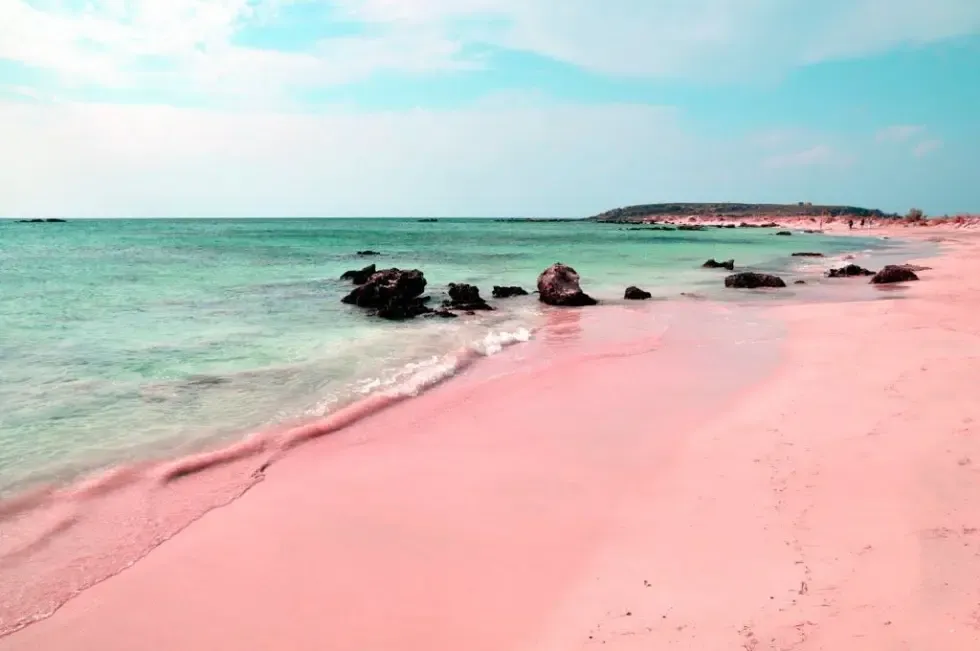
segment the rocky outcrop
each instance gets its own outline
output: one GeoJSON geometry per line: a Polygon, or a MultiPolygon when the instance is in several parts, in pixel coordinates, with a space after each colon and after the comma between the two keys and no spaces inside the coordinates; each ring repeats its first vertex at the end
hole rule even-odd
{"type": "Polygon", "coordinates": [[[795,252],[790,255],[793,257],[824,257],[824,253],[814,252],[795,252]]]}
{"type": "Polygon", "coordinates": [[[838,278],[860,276],[872,276],[876,273],[855,264],[849,264],[845,266],[837,269],[830,269],[826,274],[828,278],[838,278]]]}
{"type": "Polygon", "coordinates": [[[786,287],[785,282],[779,277],[774,275],[754,272],[740,272],[728,276],[725,280],[725,286],[729,288],[742,288],[746,289],[765,288],[782,288],[786,287]]]}
{"type": "Polygon", "coordinates": [[[914,281],[918,281],[919,279],[912,267],[908,265],[887,265],[873,276],[871,280],[871,284],[887,284],[914,281]]]}
{"type": "Polygon", "coordinates": [[[646,300],[652,298],[652,294],[635,286],[630,286],[625,290],[624,299],[629,300],[646,300]]]}
{"type": "Polygon", "coordinates": [[[376,265],[372,264],[360,270],[349,270],[340,276],[340,280],[349,280],[358,285],[364,285],[372,275],[376,273],[376,265]]]}
{"type": "Polygon", "coordinates": [[[706,230],[706,227],[702,225],[695,225],[684,224],[676,226],[676,230],[683,231],[701,231],[706,230]]]}
{"type": "Polygon", "coordinates": [[[578,273],[572,268],[561,263],[555,263],[540,274],[537,283],[540,301],[549,305],[570,307],[596,305],[597,301],[583,292],[580,287],[580,279],[578,273]]]}
{"type": "Polygon", "coordinates": [[[712,258],[703,263],[702,268],[719,268],[726,269],[730,271],[734,269],[734,259],[719,262],[712,258]]]}
{"type": "Polygon", "coordinates": [[[787,231],[779,231],[775,233],[775,235],[780,236],[791,236],[793,232],[787,231]]]}
{"type": "Polygon", "coordinates": [[[453,309],[468,311],[483,310],[493,310],[480,295],[478,287],[473,285],[462,283],[450,283],[448,290],[450,300],[444,302],[444,306],[453,309]]]}
{"type": "Polygon", "coordinates": [[[807,284],[805,280],[797,280],[793,282],[796,285],[803,285],[807,284]]]}
{"type": "Polygon", "coordinates": [[[427,282],[420,270],[402,270],[394,268],[376,272],[342,299],[342,303],[373,309],[378,317],[393,320],[402,320],[425,314],[431,311],[425,304],[428,299],[421,296],[425,289],[427,282]]]}
{"type": "Polygon", "coordinates": [[[521,287],[517,286],[494,286],[492,292],[492,296],[499,299],[528,295],[528,292],[521,287]]]}
{"type": "Polygon", "coordinates": [[[365,250],[361,251],[357,251],[357,255],[363,257],[379,256],[381,253],[376,251],[370,250],[365,250]]]}

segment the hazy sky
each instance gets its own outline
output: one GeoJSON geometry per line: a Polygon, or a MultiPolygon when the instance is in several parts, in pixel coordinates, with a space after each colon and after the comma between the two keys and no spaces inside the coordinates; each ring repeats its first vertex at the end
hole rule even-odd
{"type": "Polygon", "coordinates": [[[980,0],[0,0],[0,216],[73,216],[580,216],[631,203],[662,201],[841,202],[903,212],[914,205],[931,213],[980,212],[980,0]]]}

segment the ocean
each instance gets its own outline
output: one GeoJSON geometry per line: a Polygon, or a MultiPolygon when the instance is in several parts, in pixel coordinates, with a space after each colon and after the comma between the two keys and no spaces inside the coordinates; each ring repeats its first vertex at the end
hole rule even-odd
{"type": "Polygon", "coordinates": [[[637,284],[660,298],[677,298],[681,291],[728,299],[734,294],[721,288],[724,272],[699,268],[704,259],[735,259],[738,265],[786,273],[825,262],[789,257],[794,250],[814,250],[839,256],[889,245],[877,239],[834,237],[812,234],[775,238],[773,229],[718,229],[663,232],[582,221],[548,222],[490,220],[342,219],[186,220],[80,220],[47,224],[0,222],[0,497],[37,484],[63,484],[94,471],[149,458],[178,457],[246,437],[250,432],[323,416],[359,397],[452,374],[451,354],[465,347],[485,355],[532,336],[543,308],[532,296],[493,301],[496,311],[451,320],[423,319],[402,323],[383,322],[339,301],[352,287],[338,278],[344,271],[368,265],[422,269],[428,281],[428,294],[440,301],[449,282],[475,283],[489,301],[492,285],[519,285],[533,291],[538,273],[557,260],[572,265],[581,275],[584,289],[604,303],[621,303],[624,287],[637,284]],[[379,250],[378,258],[357,257],[357,250],[379,250]]]}

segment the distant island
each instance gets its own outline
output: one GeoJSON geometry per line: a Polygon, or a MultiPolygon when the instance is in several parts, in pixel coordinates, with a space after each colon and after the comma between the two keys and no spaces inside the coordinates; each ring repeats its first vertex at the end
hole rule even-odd
{"type": "Polygon", "coordinates": [[[706,203],[665,203],[637,205],[618,208],[587,218],[592,221],[607,222],[637,222],[654,218],[675,218],[693,216],[722,219],[735,219],[747,217],[791,218],[810,217],[837,217],[861,219],[898,218],[898,214],[887,214],[880,210],[838,205],[818,205],[807,202],[801,202],[794,204],[706,203]]]}
{"type": "Polygon", "coordinates": [[[16,220],[16,223],[64,223],[68,220],[57,218],[49,218],[45,219],[35,218],[33,219],[26,219],[16,220]]]}

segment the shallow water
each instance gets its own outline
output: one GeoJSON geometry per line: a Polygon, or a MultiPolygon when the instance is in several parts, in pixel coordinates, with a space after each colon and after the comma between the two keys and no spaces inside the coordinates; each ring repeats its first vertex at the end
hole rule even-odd
{"type": "Polygon", "coordinates": [[[443,372],[444,355],[466,345],[496,346],[494,337],[523,332],[541,312],[533,296],[496,302],[497,312],[451,321],[381,322],[339,302],[350,285],[336,280],[343,271],[368,264],[423,269],[429,282],[429,293],[438,301],[449,282],[476,282],[488,298],[492,284],[516,284],[532,290],[539,271],[557,260],[573,265],[582,276],[585,289],[604,301],[620,301],[625,285],[637,284],[664,298],[686,290],[720,297],[722,272],[697,268],[709,256],[770,270],[826,263],[789,258],[789,253],[801,249],[840,254],[890,245],[883,241],[806,235],[775,237],[769,228],[662,232],[583,222],[505,222],[489,220],[275,220],[114,220],[40,224],[0,223],[0,495],[37,482],[70,480],[81,473],[147,457],[179,456],[273,425],[323,415],[358,396],[421,374],[443,372]],[[381,250],[380,258],[358,258],[356,250],[381,250]]]}

